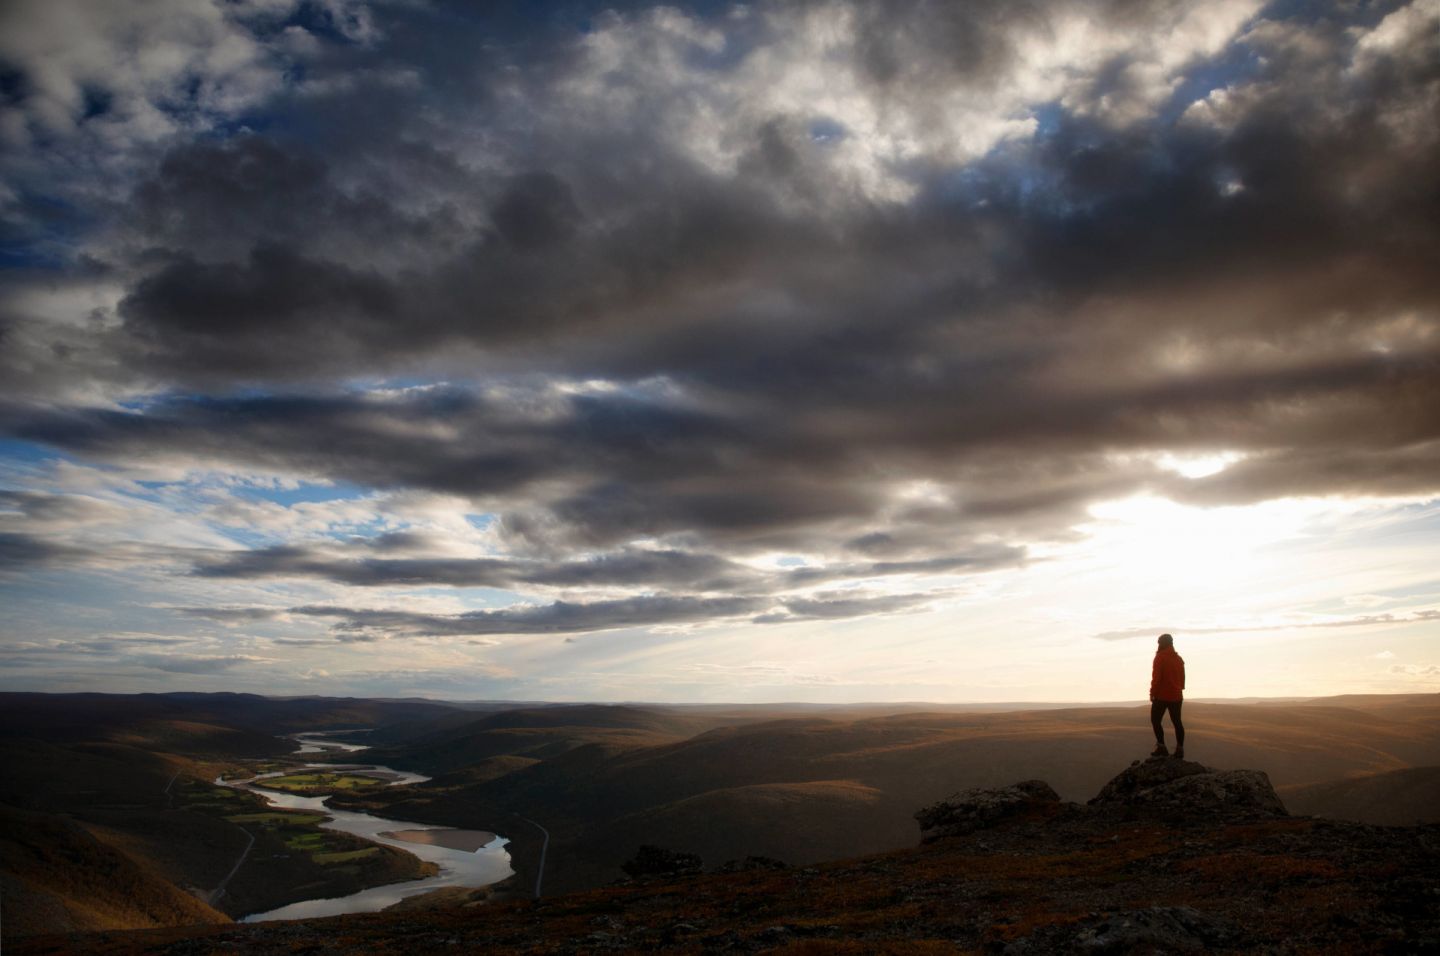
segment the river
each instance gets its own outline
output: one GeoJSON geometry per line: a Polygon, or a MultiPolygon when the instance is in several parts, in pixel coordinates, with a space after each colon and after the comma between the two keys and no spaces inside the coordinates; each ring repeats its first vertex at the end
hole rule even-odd
{"type": "MultiPolygon", "coordinates": [[[[241,922],[293,919],[377,911],[407,897],[446,886],[479,887],[498,882],[511,874],[510,858],[504,847],[508,841],[500,836],[473,853],[382,836],[382,832],[450,829],[427,824],[385,819],[366,813],[334,809],[324,806],[329,797],[305,797],[265,790],[252,786],[252,782],[294,771],[263,774],[241,781],[215,781],[219,784],[260,794],[273,807],[322,812],[331,818],[319,825],[324,828],[345,832],[407,852],[438,865],[441,871],[433,877],[369,888],[347,896],[303,901],[244,917],[241,922]]],[[[295,734],[293,738],[300,746],[299,753],[360,752],[367,747],[327,740],[322,733],[295,734]]],[[[423,782],[428,777],[373,764],[345,764],[346,768],[386,774],[392,787],[423,782]]],[[[331,763],[308,763],[307,768],[334,768],[331,763]]]]}

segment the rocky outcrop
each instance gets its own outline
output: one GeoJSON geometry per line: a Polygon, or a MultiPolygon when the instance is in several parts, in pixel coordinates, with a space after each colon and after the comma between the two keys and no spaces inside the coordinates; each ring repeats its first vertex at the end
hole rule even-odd
{"type": "Polygon", "coordinates": [[[703,863],[701,857],[693,853],[679,852],[652,845],[642,845],[633,858],[622,865],[624,872],[632,879],[640,880],[658,878],[669,878],[697,874],[702,871],[703,863]]]}
{"type": "Polygon", "coordinates": [[[1029,937],[1014,941],[1000,950],[1007,956],[1066,953],[1104,954],[1199,953],[1226,948],[1243,938],[1240,929],[1230,920],[1204,913],[1191,907],[1156,907],[1090,916],[1078,924],[1048,927],[1029,937]]]}
{"type": "Polygon", "coordinates": [[[789,864],[777,859],[764,856],[751,855],[739,860],[730,860],[715,868],[713,872],[722,874],[742,872],[750,872],[758,870],[782,870],[789,869],[789,864]]]}
{"type": "Polygon", "coordinates": [[[963,835],[1012,821],[1056,822],[1071,814],[1089,812],[1130,818],[1144,816],[1178,820],[1254,819],[1289,816],[1265,773],[1255,770],[1219,771],[1194,762],[1169,758],[1154,758],[1135,762],[1107,783],[1085,808],[1061,802],[1057,793],[1042,780],[1028,780],[1007,787],[967,789],[915,813],[922,832],[922,843],[963,835]]]}
{"type": "Polygon", "coordinates": [[[1261,817],[1288,816],[1287,811],[1264,772],[1255,770],[1218,771],[1190,761],[1165,758],[1153,758],[1145,761],[1136,761],[1109,782],[1089,803],[1090,807],[1154,813],[1184,817],[1261,817]]]}
{"type": "Polygon", "coordinates": [[[1020,817],[1033,817],[1044,812],[1048,805],[1057,805],[1061,798],[1045,781],[1028,780],[1003,788],[977,788],[959,792],[944,800],[918,811],[915,816],[922,830],[922,842],[929,843],[942,838],[959,835],[992,826],[1005,820],[1020,817]]]}
{"type": "Polygon", "coordinates": [[[410,956],[451,956],[458,952],[567,956],[577,953],[964,952],[1025,956],[1184,953],[1440,953],[1440,826],[1380,827],[1284,816],[1269,802],[1263,774],[1222,773],[1171,759],[1125,769],[1089,808],[1061,802],[1039,782],[960,793],[918,814],[930,835],[947,829],[956,835],[907,850],[781,870],[771,861],[753,861],[732,872],[695,875],[699,858],[649,847],[635,861],[642,878],[585,893],[493,905],[357,914],[325,919],[40,937],[5,946],[6,956],[42,956],[81,951],[99,956],[294,956],[346,956],[358,952],[403,952],[410,956]],[[1183,826],[1144,816],[1143,808],[1152,803],[1184,807],[1183,826]],[[1197,794],[1212,794],[1216,813],[1196,812],[1197,794]]]}

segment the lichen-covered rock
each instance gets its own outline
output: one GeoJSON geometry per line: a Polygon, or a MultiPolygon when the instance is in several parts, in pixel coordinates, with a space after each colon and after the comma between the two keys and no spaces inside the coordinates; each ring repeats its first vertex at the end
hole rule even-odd
{"type": "Polygon", "coordinates": [[[1218,771],[1190,761],[1161,758],[1135,762],[1107,784],[1089,803],[1091,807],[1155,811],[1180,816],[1194,815],[1217,816],[1287,816],[1287,812],[1265,773],[1255,770],[1218,771]]]}
{"type": "Polygon", "coordinates": [[[789,869],[789,864],[777,859],[764,856],[750,855],[741,860],[730,860],[717,867],[713,872],[722,873],[750,872],[760,870],[782,870],[789,869]]]}
{"type": "Polygon", "coordinates": [[[1145,761],[1137,760],[1106,784],[1096,796],[1089,801],[1090,805],[1097,805],[1127,802],[1137,793],[1170,783],[1184,777],[1216,772],[1196,762],[1170,758],[1153,758],[1145,761]]]}
{"type": "Polygon", "coordinates": [[[942,838],[972,832],[1011,818],[1031,813],[1045,804],[1057,804],[1061,798],[1045,781],[1028,780],[1003,788],[978,788],[959,792],[944,800],[920,810],[915,815],[922,832],[922,842],[929,843],[942,838]]]}
{"type": "Polygon", "coordinates": [[[1077,925],[1049,927],[1029,937],[1013,942],[1004,949],[1006,954],[1057,953],[1114,954],[1197,953],[1233,944],[1241,937],[1240,929],[1229,920],[1202,912],[1191,907],[1158,907],[1095,915],[1077,925]]]}
{"type": "Polygon", "coordinates": [[[631,879],[643,879],[659,877],[672,877],[697,874],[702,871],[703,863],[701,857],[693,853],[679,852],[648,844],[640,846],[634,858],[622,864],[622,869],[631,879]]]}

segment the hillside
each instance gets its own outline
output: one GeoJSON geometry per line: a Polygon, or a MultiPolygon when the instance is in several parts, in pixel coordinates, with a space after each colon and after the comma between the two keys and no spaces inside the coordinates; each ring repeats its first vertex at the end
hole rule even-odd
{"type": "Polygon", "coordinates": [[[372,759],[429,774],[441,774],[466,768],[494,757],[513,756],[543,759],[557,756],[592,743],[618,750],[645,748],[683,741],[698,733],[728,724],[729,715],[680,713],[663,708],[643,708],[621,705],[553,705],[540,708],[518,708],[481,716],[444,714],[423,720],[400,723],[375,734],[352,738],[373,746],[372,759]]]}
{"type": "Polygon", "coordinates": [[[259,797],[212,785],[215,777],[228,767],[249,766],[295,751],[295,744],[258,727],[285,729],[305,715],[316,720],[406,719],[444,707],[321,699],[271,700],[243,695],[74,695],[0,694],[0,762],[0,813],[5,819],[6,839],[0,869],[4,890],[3,937],[63,928],[136,927],[220,921],[315,896],[340,895],[371,885],[412,878],[428,869],[414,856],[319,829],[320,814],[279,817],[266,813],[259,797]],[[365,854],[350,865],[326,865],[326,861],[348,853],[365,854]]]}
{"type": "Polygon", "coordinates": [[[1134,764],[1086,805],[1064,803],[1043,783],[961,793],[924,809],[925,843],[884,854],[786,870],[763,866],[731,873],[685,876],[657,874],[636,882],[555,898],[443,910],[401,911],[287,923],[45,937],[23,941],[11,952],[31,956],[81,949],[104,956],[389,952],[419,955],[483,949],[487,953],[667,952],[914,953],[1419,952],[1440,945],[1440,827],[1380,828],[1288,817],[1262,772],[1220,772],[1168,759],[1134,764]]]}
{"type": "MultiPolygon", "coordinates": [[[[804,863],[901,847],[908,841],[911,810],[959,789],[1043,776],[1068,800],[1093,793],[1106,781],[1106,770],[1150,749],[1149,723],[1143,707],[1096,707],[1009,713],[913,713],[855,719],[808,716],[711,729],[686,739],[647,745],[639,738],[615,737],[613,728],[568,727],[567,707],[545,709],[543,727],[524,727],[530,717],[521,711],[502,714],[504,728],[489,725],[479,737],[497,748],[510,741],[532,759],[509,772],[443,774],[427,784],[377,794],[336,797],[332,804],[430,823],[503,829],[516,813],[542,823],[554,837],[544,880],[557,891],[597,886],[619,875],[619,866],[649,832],[663,835],[670,846],[717,862],[754,853],[804,863]],[[756,795],[781,785],[788,800],[757,812],[756,795]],[[836,780],[867,794],[865,801],[836,803],[836,780]],[[777,814],[804,821],[805,840],[772,821],[777,814]]],[[[1187,710],[1190,752],[1221,766],[1265,766],[1277,784],[1303,785],[1434,762],[1440,755],[1440,695],[1358,700],[1356,709],[1324,701],[1277,704],[1197,704],[1187,710]]],[[[434,750],[423,745],[386,751],[389,762],[411,770],[433,766],[434,750]]],[[[525,874],[533,862],[525,828],[512,822],[506,835],[518,838],[511,855],[525,874]]]]}
{"type": "Polygon", "coordinates": [[[1431,765],[1280,789],[1284,800],[1296,813],[1382,825],[1403,825],[1440,822],[1440,767],[1431,765]]]}
{"type": "MultiPolygon", "coordinates": [[[[460,711],[450,705],[420,701],[385,701],[350,698],[272,698],[249,694],[221,693],[206,694],[186,693],[117,695],[89,693],[70,694],[0,693],[0,736],[64,742],[120,739],[129,734],[158,734],[160,744],[187,746],[187,735],[199,731],[202,746],[208,746],[215,732],[247,735],[257,754],[287,752],[272,737],[296,732],[382,726],[399,721],[426,719],[460,711]]],[[[242,755],[233,743],[228,748],[236,755],[242,755]]]]}
{"type": "MultiPolygon", "coordinates": [[[[435,775],[424,784],[332,796],[331,807],[369,810],[392,819],[494,831],[506,836],[518,887],[535,886],[545,834],[550,833],[542,884],[548,894],[608,886],[642,843],[698,855],[710,866],[758,855],[800,866],[905,848],[914,842],[913,811],[962,789],[1043,777],[1067,800],[1083,799],[1099,790],[1113,769],[1150,748],[1144,707],[1049,708],[1019,712],[906,710],[877,716],[873,708],[800,712],[780,719],[762,709],[697,709],[594,705],[463,709],[341,700],[263,701],[235,727],[219,721],[219,711],[246,705],[243,695],[143,695],[118,699],[84,697],[81,712],[68,712],[44,695],[0,695],[0,709],[22,714],[1,736],[0,802],[19,811],[68,818],[135,866],[172,884],[212,895],[243,855],[250,854],[213,905],[232,916],[415,875],[419,863],[408,855],[345,846],[315,831],[318,815],[278,818],[260,811],[258,799],[210,784],[226,767],[278,768],[273,752],[292,745],[253,728],[291,724],[301,710],[320,721],[369,716],[383,721],[369,737],[389,739],[366,758],[435,775]],[[343,869],[321,862],[352,852],[366,857],[343,869]],[[24,709],[41,696],[40,717],[24,709]]],[[[1379,806],[1406,822],[1433,790],[1433,776],[1407,772],[1440,764],[1440,695],[1233,704],[1197,703],[1187,709],[1190,754],[1219,766],[1262,766],[1298,805],[1337,817],[1353,816],[1341,804],[1379,806]]],[[[49,875],[33,868],[12,878],[29,887],[70,881],[65,859],[48,857],[49,875]]],[[[115,927],[152,925],[113,913],[115,927]]]]}
{"type": "Polygon", "coordinates": [[[116,926],[141,927],[229,922],[229,918],[176,886],[162,874],[140,864],[130,856],[106,844],[77,823],[57,816],[0,807],[0,857],[6,864],[0,875],[0,894],[6,938],[45,931],[102,929],[116,926]]]}

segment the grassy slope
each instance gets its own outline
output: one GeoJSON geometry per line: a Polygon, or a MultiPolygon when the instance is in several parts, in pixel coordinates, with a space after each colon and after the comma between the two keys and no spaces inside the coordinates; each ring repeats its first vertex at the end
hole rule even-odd
{"type": "Polygon", "coordinates": [[[0,897],[4,901],[3,923],[5,938],[45,931],[140,927],[228,922],[227,917],[177,887],[158,872],[98,838],[78,823],[56,816],[0,806],[0,856],[5,862],[5,871],[0,874],[0,897]]]}
{"type": "Polygon", "coordinates": [[[1280,793],[1288,808],[1296,813],[1382,825],[1404,825],[1440,822],[1440,767],[1430,766],[1404,769],[1282,789],[1280,793]]]}
{"type": "MultiPolygon", "coordinates": [[[[1024,778],[1045,778],[1068,800],[1096,793],[1114,768],[1149,750],[1148,718],[1144,707],[1108,707],[991,714],[913,713],[856,720],[805,717],[722,728],[649,746],[599,734],[604,743],[580,743],[585,733],[565,725],[565,707],[545,710],[546,726],[534,732],[566,734],[570,749],[527,749],[538,761],[509,772],[468,781],[456,773],[402,792],[341,798],[346,805],[380,808],[406,819],[518,831],[505,815],[516,811],[547,826],[554,838],[545,882],[557,891],[604,883],[642,841],[699,853],[712,863],[753,853],[801,861],[891,849],[908,841],[912,810],[966,787],[1003,785],[1024,778]],[[821,785],[781,811],[757,805],[755,787],[814,785],[827,781],[849,781],[874,798],[837,808],[834,793],[821,785]],[[803,837],[771,820],[776,814],[807,822],[803,837]]],[[[1367,698],[1288,704],[1193,704],[1186,712],[1190,756],[1216,767],[1264,767],[1277,785],[1316,783],[1349,774],[1378,772],[1440,759],[1440,695],[1407,698],[1367,698]]],[[[504,714],[511,739],[528,739],[525,713],[504,714]]],[[[526,848],[522,844],[514,854],[524,867],[526,848]]],[[[392,758],[406,766],[406,753],[397,749],[392,758]]],[[[500,729],[485,724],[478,734],[486,736],[500,729]]]]}
{"type": "Polygon", "coordinates": [[[683,740],[726,723],[726,715],[698,715],[620,705],[579,705],[517,709],[461,720],[449,713],[429,722],[414,722],[392,729],[368,756],[382,763],[399,760],[405,767],[429,774],[442,774],[466,768],[496,756],[517,756],[546,760],[587,744],[602,744],[624,749],[655,746],[683,740]],[[403,729],[405,733],[397,740],[395,731],[403,729]]]}
{"type": "Polygon", "coordinates": [[[263,954],[433,953],[746,952],[874,954],[1229,951],[1234,952],[1419,952],[1440,933],[1440,907],[1434,894],[1439,833],[1367,828],[1305,820],[1146,822],[1078,815],[1056,809],[1051,815],[889,853],[799,869],[702,876],[607,888],[544,900],[416,912],[400,911],[296,922],[210,928],[195,932],[164,930],[39,939],[20,945],[16,956],[44,956],[81,947],[98,956],[195,956],[239,952],[263,954]],[[1102,934],[1156,913],[1185,913],[1200,930],[1175,946],[1105,941],[1102,934]]]}
{"type": "MultiPolygon", "coordinates": [[[[345,895],[365,887],[414,878],[434,871],[412,855],[317,827],[318,815],[262,813],[264,803],[256,795],[211,785],[209,766],[172,755],[148,753],[116,744],[60,746],[29,741],[9,741],[0,747],[0,760],[13,772],[5,774],[0,811],[20,815],[48,833],[84,832],[105,847],[104,866],[98,852],[12,853],[9,846],[2,858],[8,899],[34,899],[24,920],[6,923],[6,934],[84,925],[88,927],[161,925],[167,918],[194,921],[206,915],[152,907],[141,911],[103,904],[80,912],[73,903],[88,898],[89,890],[79,893],[64,907],[45,902],[54,886],[86,885],[92,871],[109,872],[122,864],[189,900],[201,895],[207,900],[249,847],[248,855],[213,906],[227,915],[238,916],[313,897],[345,895]]],[[[141,888],[137,899],[158,898],[158,890],[141,888]]],[[[209,918],[226,918],[205,905],[209,918]]]]}
{"type": "MultiPolygon", "coordinates": [[[[459,719],[452,713],[406,718],[411,746],[379,755],[401,767],[453,768],[425,786],[336,797],[335,804],[382,810],[394,818],[502,831],[511,838],[517,868],[527,883],[539,846],[538,833],[512,816],[518,812],[547,826],[553,837],[545,880],[549,891],[602,884],[618,874],[618,866],[645,841],[700,853],[711,864],[753,853],[801,862],[891,849],[911,842],[913,810],[959,789],[1043,777],[1070,800],[1093,794],[1112,771],[1149,748],[1144,707],[1052,709],[1017,713],[903,713],[890,716],[805,716],[767,721],[747,710],[743,725],[715,727],[733,715],[624,707],[537,707],[459,719]]],[[[47,731],[60,742],[10,739],[2,744],[11,773],[0,784],[0,802],[82,814],[115,845],[181,882],[210,887],[244,836],[219,812],[171,805],[161,790],[178,769],[192,768],[206,747],[264,755],[272,743],[211,722],[216,703],[208,697],[186,716],[166,697],[164,718],[144,709],[77,740],[80,722],[57,718],[47,731]],[[162,743],[192,756],[146,752],[162,743]]],[[[1277,703],[1187,706],[1191,756],[1215,767],[1264,767],[1278,786],[1312,784],[1345,776],[1440,762],[1440,695],[1277,703]]],[[[275,889],[273,875],[289,866],[285,840],[260,832],[260,858],[279,870],[243,867],[227,904],[275,889]]],[[[113,715],[113,701],[85,701],[88,716],[113,715]]],[[[330,714],[365,711],[352,703],[328,706],[330,714]]],[[[359,866],[366,861],[342,856],[330,865],[359,866]]],[[[0,695],[0,711],[24,695],[0,695]]],[[[359,849],[335,846],[323,852],[344,854],[359,849]]]]}
{"type": "MultiPolygon", "coordinates": [[[[100,740],[148,725],[161,725],[170,721],[224,728],[230,733],[247,735],[248,745],[261,750],[253,756],[289,749],[273,736],[303,731],[384,726],[395,722],[428,720],[459,711],[450,705],[415,701],[385,701],[345,698],[269,698],[246,694],[143,694],[133,695],[0,693],[0,735],[54,741],[100,740]]],[[[214,745],[207,745],[205,753],[216,753],[214,745]]]]}

